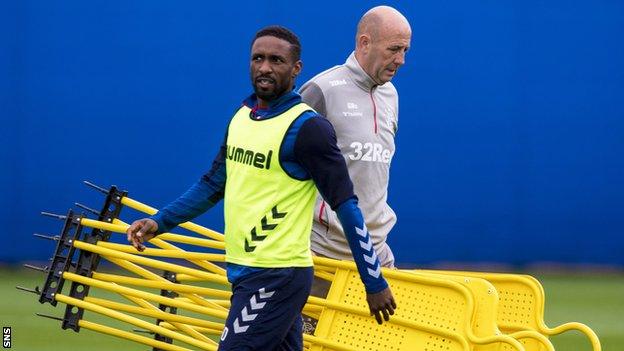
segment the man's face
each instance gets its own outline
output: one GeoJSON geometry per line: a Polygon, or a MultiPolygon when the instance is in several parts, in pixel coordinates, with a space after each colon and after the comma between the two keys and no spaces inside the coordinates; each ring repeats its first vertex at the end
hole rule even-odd
{"type": "Polygon", "coordinates": [[[380,85],[392,80],[398,70],[405,62],[405,55],[410,46],[411,32],[398,30],[384,33],[379,33],[376,37],[370,38],[368,44],[364,46],[363,56],[364,60],[360,63],[365,71],[380,85]]]}
{"type": "Polygon", "coordinates": [[[291,44],[284,40],[271,36],[264,36],[256,39],[251,48],[251,53],[250,74],[253,87],[258,98],[267,102],[273,100],[289,91],[293,89],[295,77],[300,73],[302,65],[300,60],[294,60],[291,51],[291,44]]]}

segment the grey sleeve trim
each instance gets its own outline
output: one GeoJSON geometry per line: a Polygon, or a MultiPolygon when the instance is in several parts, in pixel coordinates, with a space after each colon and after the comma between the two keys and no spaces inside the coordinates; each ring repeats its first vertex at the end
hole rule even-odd
{"type": "Polygon", "coordinates": [[[302,97],[303,101],[310,106],[319,114],[325,117],[327,112],[324,95],[322,90],[315,82],[309,81],[301,87],[299,92],[302,97]]]}

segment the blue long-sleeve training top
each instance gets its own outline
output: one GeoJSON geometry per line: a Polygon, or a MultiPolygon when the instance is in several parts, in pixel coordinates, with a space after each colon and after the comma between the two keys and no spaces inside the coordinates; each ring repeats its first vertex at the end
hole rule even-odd
{"type": "MultiPolygon", "coordinates": [[[[335,132],[330,122],[313,111],[307,111],[297,118],[287,131],[278,157],[284,171],[294,178],[302,180],[312,179],[323,198],[337,214],[342,225],[364,284],[368,293],[375,293],[383,290],[388,286],[380,271],[380,265],[371,243],[361,212],[357,205],[357,201],[344,159],[337,146],[335,132]]],[[[158,224],[158,233],[167,232],[179,224],[191,220],[211,208],[224,197],[225,184],[227,180],[225,163],[227,132],[210,170],[177,199],[165,207],[152,217],[158,224]]],[[[254,93],[242,103],[252,109],[252,117],[260,120],[276,117],[302,101],[300,95],[292,91],[269,103],[269,107],[265,109],[257,108],[257,99],[254,93]]],[[[261,269],[233,264],[227,264],[227,273],[229,281],[233,283],[245,276],[261,269]]]]}

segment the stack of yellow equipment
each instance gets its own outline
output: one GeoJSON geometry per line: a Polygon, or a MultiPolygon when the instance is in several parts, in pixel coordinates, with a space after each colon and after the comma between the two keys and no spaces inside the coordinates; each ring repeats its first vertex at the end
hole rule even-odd
{"type": "MultiPolygon", "coordinates": [[[[555,351],[548,337],[572,329],[576,329],[588,335],[594,351],[600,351],[599,340],[590,328],[580,323],[569,323],[550,329],[543,323],[544,293],[538,281],[526,275],[424,270],[408,271],[383,269],[383,273],[392,288],[398,307],[390,322],[378,325],[369,314],[362,285],[354,263],[315,257],[315,275],[332,283],[327,297],[310,297],[304,309],[305,313],[318,319],[318,325],[313,335],[304,335],[305,349],[312,351],[333,350],[337,351],[392,350],[452,351],[456,350],[501,351],[505,350],[530,351],[555,351]]],[[[129,245],[104,241],[69,239],[64,242],[83,255],[98,255],[130,274],[105,273],[97,269],[87,271],[65,264],[61,270],[48,276],[73,282],[70,294],[63,294],[62,285],[48,284],[41,294],[53,300],[67,305],[66,317],[78,319],[78,328],[85,328],[144,344],[160,350],[215,350],[229,307],[230,288],[225,276],[223,235],[189,222],[180,226],[201,236],[165,233],[150,241],[154,247],[139,253],[129,245]],[[91,311],[129,324],[142,330],[129,331],[91,322],[83,318],[82,311],[91,311]],[[94,296],[96,291],[109,291],[130,302],[94,296]],[[144,336],[144,332],[155,334],[155,338],[144,336]],[[163,271],[170,275],[169,279],[158,273],[163,271]],[[181,248],[179,244],[191,247],[192,251],[181,248]],[[155,294],[150,289],[161,290],[155,294]]],[[[99,217],[106,220],[94,220],[79,216],[72,220],[79,228],[90,228],[101,232],[124,233],[128,225],[116,217],[99,217]]],[[[147,214],[154,214],[157,210],[110,189],[107,205],[113,197],[118,206],[125,206],[147,214]]],[[[112,212],[105,208],[99,214],[112,212]]]]}

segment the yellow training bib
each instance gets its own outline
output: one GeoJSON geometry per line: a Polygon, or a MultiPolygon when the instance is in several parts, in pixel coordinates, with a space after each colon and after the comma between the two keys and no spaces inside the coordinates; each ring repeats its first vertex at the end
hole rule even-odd
{"type": "Polygon", "coordinates": [[[280,115],[264,120],[255,120],[250,117],[250,109],[245,106],[241,107],[230,122],[227,139],[225,200],[224,201],[226,261],[237,264],[254,267],[307,267],[313,265],[310,250],[310,234],[316,193],[316,189],[312,180],[298,180],[291,177],[283,170],[279,161],[280,147],[287,131],[291,125],[303,112],[313,110],[307,105],[301,102],[280,115]]]}

